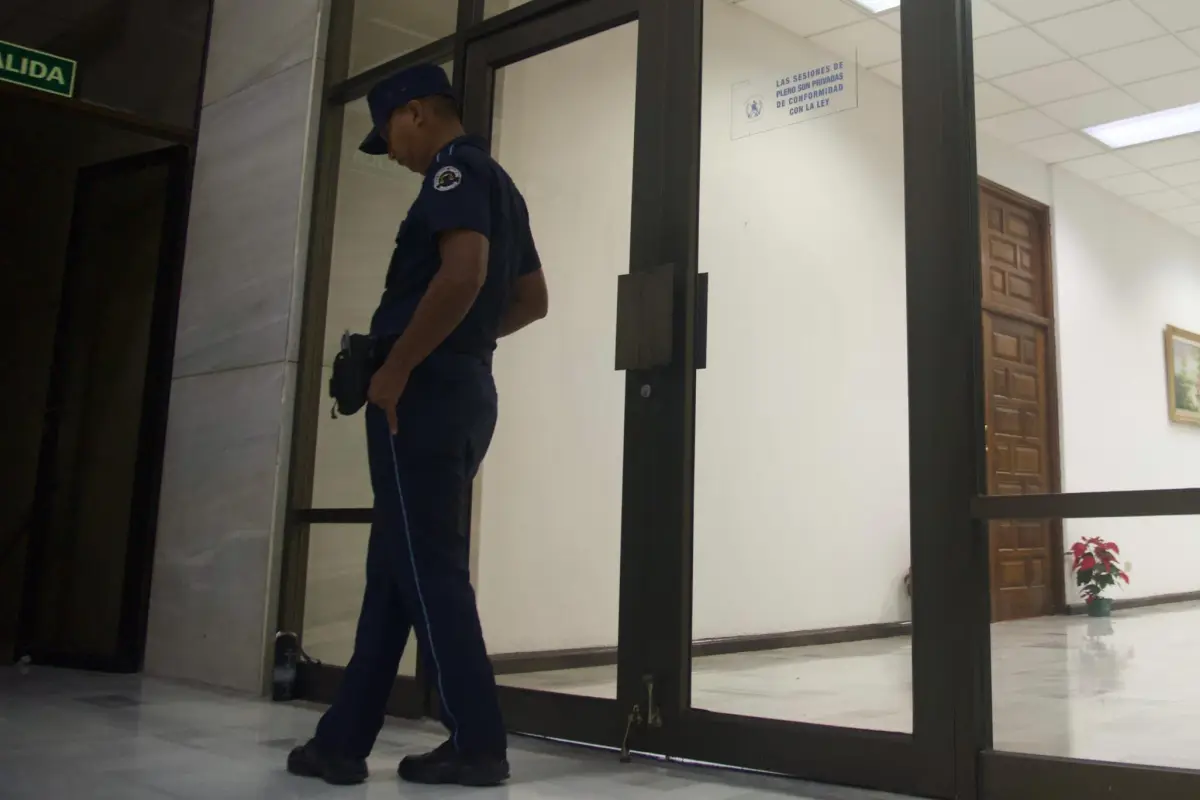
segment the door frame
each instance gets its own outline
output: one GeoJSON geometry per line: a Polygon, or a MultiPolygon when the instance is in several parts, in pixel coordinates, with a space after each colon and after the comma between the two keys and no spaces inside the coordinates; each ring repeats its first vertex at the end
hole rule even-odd
{"type": "MultiPolygon", "coordinates": [[[[1057,303],[1051,209],[1048,205],[981,176],[979,182],[981,195],[990,193],[1000,199],[1017,205],[1038,219],[1041,229],[1039,248],[1044,266],[1042,281],[1047,313],[1043,320],[1020,314],[981,298],[981,315],[989,313],[1044,328],[1046,335],[1047,438],[1049,446],[1049,493],[1057,494],[1062,492],[1061,428],[1060,422],[1061,417],[1057,337],[1057,303]]],[[[1052,614],[1059,615],[1067,614],[1064,528],[1063,519],[1050,519],[1052,614]]],[[[986,420],[989,397],[985,391],[984,398],[986,420]]]]}
{"type": "MultiPolygon", "coordinates": [[[[944,475],[930,469],[912,480],[913,530],[938,530],[939,536],[913,537],[913,566],[926,584],[915,596],[914,733],[905,734],[746,717],[691,708],[693,494],[696,370],[704,366],[707,282],[697,269],[704,0],[581,0],[550,15],[466,45],[465,118],[469,131],[490,135],[494,69],[636,17],[639,23],[630,266],[618,305],[617,367],[626,371],[625,420],[617,701],[500,688],[509,723],[516,731],[612,746],[625,742],[632,750],[909,794],[950,797],[963,786],[975,791],[978,741],[965,735],[955,747],[955,716],[943,692],[960,674],[953,660],[955,633],[949,604],[938,601],[953,591],[944,566],[950,540],[970,541],[944,522],[944,475]],[[969,769],[957,771],[956,753],[969,769]]],[[[920,247],[934,231],[944,251],[947,213],[960,225],[961,203],[951,202],[966,174],[975,190],[974,140],[961,136],[961,161],[949,170],[941,120],[925,113],[925,104],[960,101],[951,111],[966,121],[970,109],[956,83],[974,78],[957,50],[948,61],[927,58],[932,42],[950,43],[970,16],[946,15],[948,0],[907,0],[902,28],[930,33],[905,37],[904,52],[916,66],[906,78],[905,135],[922,144],[906,149],[906,187],[910,300],[933,275],[911,267],[920,247]]],[[[910,395],[919,388],[928,352],[909,350],[910,395]]],[[[967,524],[972,488],[956,497],[956,520],[967,524]]],[[[970,237],[970,252],[978,258],[978,220],[968,216],[970,237]]],[[[955,470],[953,486],[978,477],[955,470]]],[[[982,605],[958,604],[955,611],[987,609],[986,595],[982,605]]],[[[976,387],[966,387],[974,403],[981,397],[976,387]]],[[[964,263],[954,255],[944,263],[964,263]]]]}
{"type": "Polygon", "coordinates": [[[78,172],[65,264],[42,435],[17,636],[16,653],[33,657],[35,663],[67,668],[126,673],[140,671],[144,655],[165,443],[186,235],[193,153],[187,145],[175,145],[82,168],[78,172]],[[117,644],[112,655],[85,655],[36,650],[36,623],[45,568],[50,557],[43,534],[54,510],[55,494],[52,484],[57,467],[57,445],[62,410],[54,400],[63,389],[67,325],[78,299],[69,285],[85,254],[81,251],[89,187],[97,182],[161,166],[168,169],[159,257],[142,394],[142,410],[132,488],[129,539],[126,551],[117,644]]]}

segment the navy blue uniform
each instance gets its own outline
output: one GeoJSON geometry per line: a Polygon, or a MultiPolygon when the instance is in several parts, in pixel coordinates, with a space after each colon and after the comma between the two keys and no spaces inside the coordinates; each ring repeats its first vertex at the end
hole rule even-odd
{"type": "Polygon", "coordinates": [[[415,628],[442,705],[442,717],[459,752],[466,756],[504,756],[506,736],[469,576],[466,505],[474,478],[489,445],[497,419],[497,397],[490,366],[500,321],[516,278],[540,269],[525,203],[509,176],[486,152],[483,140],[465,135],[444,147],[428,170],[420,193],[399,229],[383,297],[371,323],[371,334],[389,340],[402,334],[440,265],[439,234],[454,230],[473,230],[490,239],[487,278],[471,310],[450,336],[413,372],[397,407],[398,434],[391,437],[383,410],[370,405],[366,413],[368,455],[375,502],[367,556],[367,581],[353,653],[335,702],[318,725],[316,742],[323,750],[354,758],[366,758],[383,723],[385,707],[410,630],[415,628]]]}

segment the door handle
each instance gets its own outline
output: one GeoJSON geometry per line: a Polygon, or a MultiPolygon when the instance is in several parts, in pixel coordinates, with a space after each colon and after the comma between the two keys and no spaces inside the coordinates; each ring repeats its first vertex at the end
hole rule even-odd
{"type": "Polygon", "coordinates": [[[642,271],[618,275],[618,296],[615,367],[618,371],[654,369],[669,366],[673,359],[674,264],[661,264],[642,271]]]}

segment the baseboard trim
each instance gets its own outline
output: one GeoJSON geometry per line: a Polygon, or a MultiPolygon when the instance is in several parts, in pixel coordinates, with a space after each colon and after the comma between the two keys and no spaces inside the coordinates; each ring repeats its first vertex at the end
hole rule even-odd
{"type": "MultiPolygon", "coordinates": [[[[911,634],[912,628],[911,622],[892,622],[814,630],[705,639],[693,642],[692,655],[696,657],[723,655],[855,642],[906,636],[911,634]]],[[[520,674],[615,665],[617,661],[617,650],[614,646],[560,650],[495,654],[491,658],[495,672],[500,675],[520,674]]]]}
{"type": "MultiPolygon", "coordinates": [[[[1113,611],[1139,609],[1172,604],[1196,602],[1200,601],[1200,591],[1150,596],[1141,598],[1123,599],[1114,599],[1113,606],[1113,611]]],[[[1087,613],[1087,605],[1069,605],[1067,613],[1071,615],[1083,615],[1087,613]]]]}
{"type": "MultiPolygon", "coordinates": [[[[893,622],[813,630],[695,640],[692,649],[693,657],[713,656],[865,641],[912,635],[912,622],[893,622]]],[[[496,674],[507,675],[616,665],[618,651],[614,646],[495,654],[491,658],[496,674]]],[[[1180,603],[1200,602],[1200,591],[1114,600],[1113,610],[1128,610],[1180,603]]],[[[1067,615],[1082,615],[1086,613],[1086,606],[1068,606],[1067,615]]]]}

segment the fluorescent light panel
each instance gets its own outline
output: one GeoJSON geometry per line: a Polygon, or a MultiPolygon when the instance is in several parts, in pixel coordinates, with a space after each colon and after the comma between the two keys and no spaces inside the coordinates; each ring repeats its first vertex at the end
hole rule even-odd
{"type": "Polygon", "coordinates": [[[873,13],[878,14],[900,6],[902,0],[854,0],[855,3],[873,13]]]}
{"type": "Polygon", "coordinates": [[[1116,121],[1086,128],[1084,132],[1111,148],[1116,149],[1200,132],[1200,104],[1193,104],[1116,121]]]}

